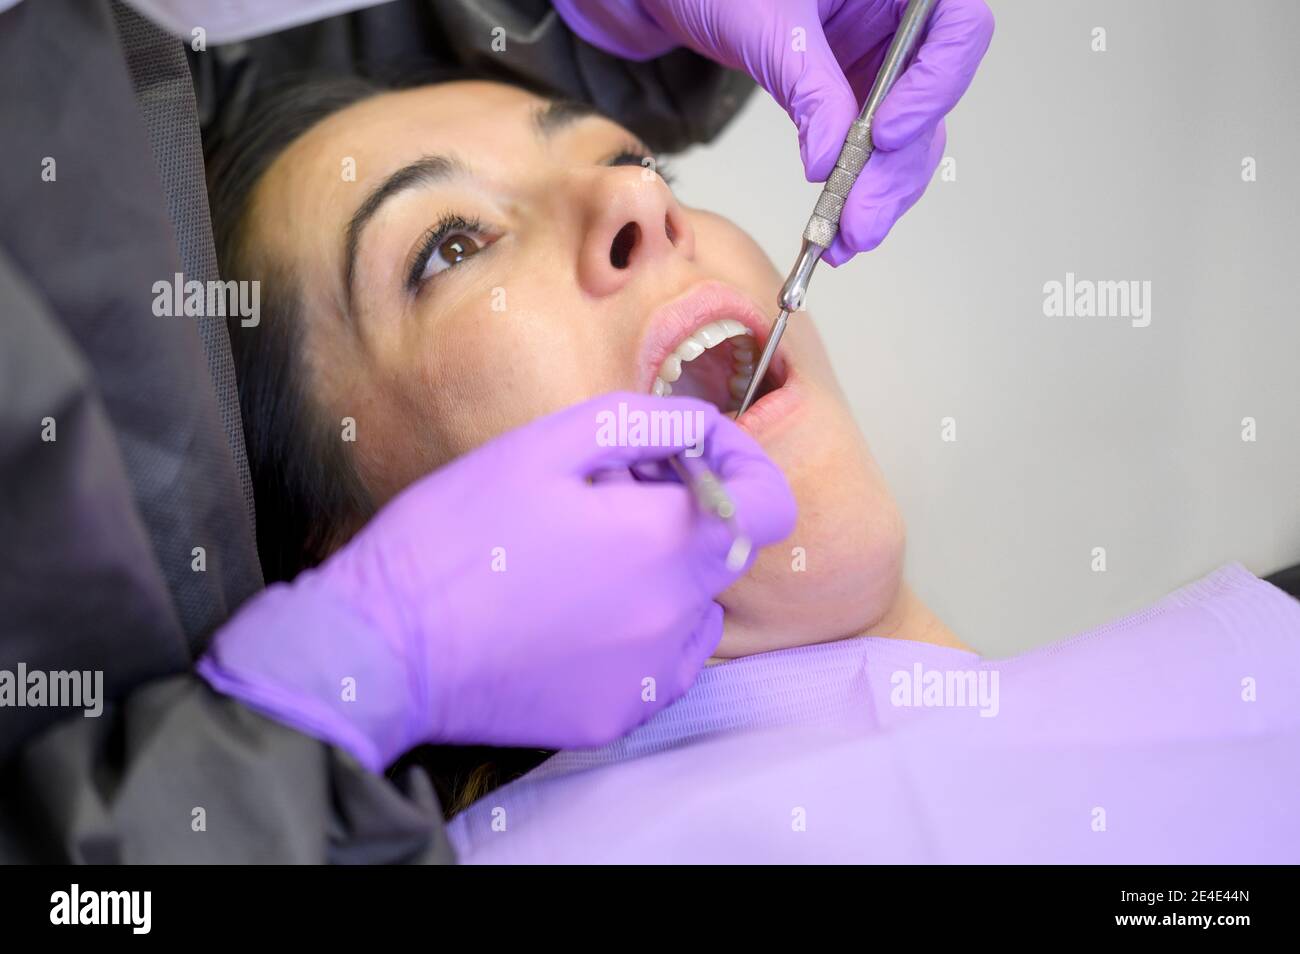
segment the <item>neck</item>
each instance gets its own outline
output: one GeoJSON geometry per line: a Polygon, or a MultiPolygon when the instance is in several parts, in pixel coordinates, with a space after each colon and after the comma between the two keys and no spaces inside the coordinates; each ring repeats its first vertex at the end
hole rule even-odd
{"type": "Polygon", "coordinates": [[[899,639],[932,644],[969,651],[970,647],[963,643],[912,590],[908,584],[904,583],[900,586],[898,596],[883,618],[857,635],[899,639]]]}
{"type": "Polygon", "coordinates": [[[832,642],[858,636],[869,636],[919,642],[967,651],[974,651],[958,639],[916,595],[906,583],[901,583],[887,611],[875,622],[862,628],[843,625],[829,632],[805,631],[793,633],[787,629],[773,630],[770,626],[749,624],[747,620],[730,615],[726,618],[724,639],[716,655],[706,662],[712,664],[729,659],[806,645],[832,642]]]}

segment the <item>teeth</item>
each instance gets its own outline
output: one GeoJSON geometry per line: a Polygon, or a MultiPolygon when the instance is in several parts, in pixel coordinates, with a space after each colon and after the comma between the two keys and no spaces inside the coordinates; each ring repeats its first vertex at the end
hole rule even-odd
{"type": "Polygon", "coordinates": [[[730,379],[730,389],[732,396],[738,399],[743,399],[749,384],[751,376],[749,373],[741,374],[738,373],[730,379]]]}
{"type": "Polygon", "coordinates": [[[730,337],[723,326],[722,322],[715,322],[701,327],[693,335],[707,348],[713,347],[730,337]]]}
{"type": "Polygon", "coordinates": [[[672,393],[671,383],[680,378],[684,364],[697,358],[707,350],[714,347],[731,338],[739,338],[733,344],[733,377],[730,383],[730,389],[737,399],[742,398],[754,368],[755,340],[747,328],[735,319],[722,319],[702,326],[685,339],[663,363],[653,386],[653,393],[658,396],[666,396],[672,393]],[[738,394],[736,380],[742,381],[738,394]]]}
{"type": "Polygon", "coordinates": [[[693,338],[689,337],[680,344],[674,353],[681,361],[690,361],[702,354],[707,350],[706,346],[693,338]]]}

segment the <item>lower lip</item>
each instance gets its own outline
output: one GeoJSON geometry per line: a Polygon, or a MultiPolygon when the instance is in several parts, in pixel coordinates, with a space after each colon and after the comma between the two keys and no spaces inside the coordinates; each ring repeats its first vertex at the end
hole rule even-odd
{"type": "Polygon", "coordinates": [[[755,438],[770,437],[778,425],[789,420],[800,403],[801,392],[799,380],[787,367],[785,380],[782,386],[768,393],[751,405],[736,421],[741,428],[755,438]]]}

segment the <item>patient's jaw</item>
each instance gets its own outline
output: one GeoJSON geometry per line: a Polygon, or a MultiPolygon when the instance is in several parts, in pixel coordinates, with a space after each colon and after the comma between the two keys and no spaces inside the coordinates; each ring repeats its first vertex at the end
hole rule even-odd
{"type": "MultiPolygon", "coordinates": [[[[287,265],[300,281],[311,386],[333,419],[354,417],[359,471],[379,503],[419,477],[511,428],[600,393],[638,388],[637,363],[648,315],[705,280],[723,281],[769,312],[781,280],[768,259],[743,230],[719,216],[680,205],[664,180],[640,163],[641,148],[623,128],[596,116],[546,125],[544,100],[503,84],[453,83],[376,96],[329,117],[305,134],[278,158],[255,190],[253,240],[262,260],[287,265]],[[346,234],[369,195],[401,168],[428,156],[448,161],[378,205],[359,233],[349,290],[346,234]],[[637,224],[635,245],[612,257],[610,248],[629,223],[637,224]],[[449,221],[450,225],[424,264],[431,229],[449,221]],[[340,175],[350,160],[356,180],[340,175]]],[[[791,412],[756,435],[791,482],[801,513],[790,539],[761,553],[752,572],[720,597],[728,615],[720,656],[733,656],[840,638],[884,625],[899,604],[904,533],[898,511],[836,384],[824,348],[810,320],[800,315],[782,342],[799,400],[791,412]]]]}

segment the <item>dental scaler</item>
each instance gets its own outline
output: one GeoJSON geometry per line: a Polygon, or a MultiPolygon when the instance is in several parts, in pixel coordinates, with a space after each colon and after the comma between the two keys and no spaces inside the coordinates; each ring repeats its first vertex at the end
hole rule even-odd
{"type": "Polygon", "coordinates": [[[929,16],[934,0],[910,0],[907,6],[859,117],[851,125],[834,168],[826,182],[804,231],[800,253],[778,296],[779,313],[756,366],[737,413],[737,418],[751,406],[787,325],[789,315],[802,308],[813,270],[838,233],[839,223],[845,200],[873,151],[871,127],[878,108],[903,71],[929,16]]]}
{"type": "Polygon", "coordinates": [[[719,477],[707,467],[701,467],[693,474],[678,454],[669,458],[669,462],[679,479],[690,488],[699,508],[723,521],[732,537],[732,543],[725,560],[726,566],[733,571],[739,571],[744,565],[752,551],[752,543],[736,522],[736,507],[719,477]]]}

